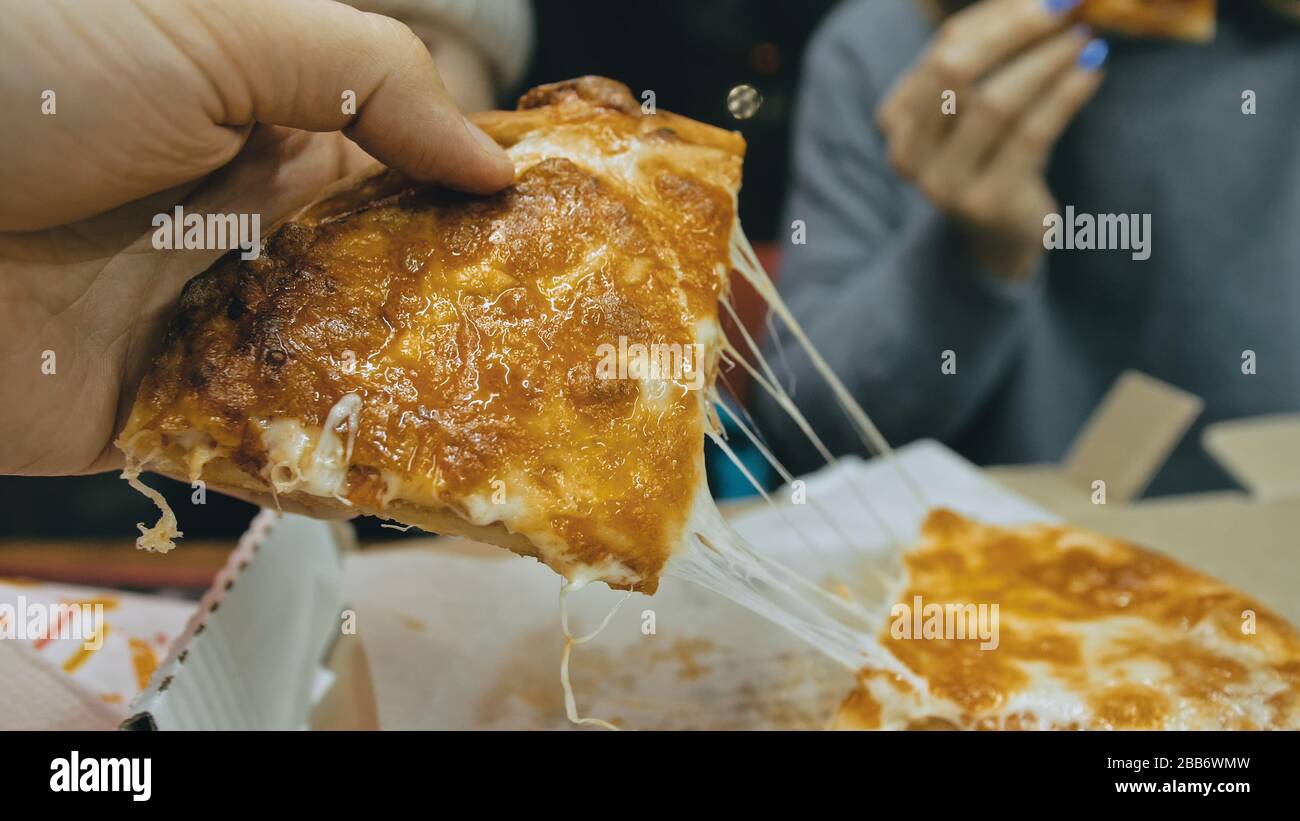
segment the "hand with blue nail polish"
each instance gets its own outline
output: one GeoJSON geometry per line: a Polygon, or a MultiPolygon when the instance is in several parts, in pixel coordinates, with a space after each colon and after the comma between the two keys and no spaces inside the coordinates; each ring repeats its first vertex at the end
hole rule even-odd
{"type": "Polygon", "coordinates": [[[1071,13],[1080,0],[982,0],[947,18],[917,64],[897,82],[876,112],[896,173],[915,184],[935,207],[958,220],[970,240],[971,251],[984,266],[1014,280],[1030,274],[1043,252],[1042,227],[1044,216],[1058,210],[1043,173],[1056,142],[1078,112],[1098,90],[1109,48],[1086,27],[1073,24],[1071,13]]]}
{"type": "Polygon", "coordinates": [[[1080,53],[1078,59],[1078,65],[1085,70],[1099,69],[1109,56],[1109,45],[1105,40],[1098,38],[1090,40],[1080,53]]]}

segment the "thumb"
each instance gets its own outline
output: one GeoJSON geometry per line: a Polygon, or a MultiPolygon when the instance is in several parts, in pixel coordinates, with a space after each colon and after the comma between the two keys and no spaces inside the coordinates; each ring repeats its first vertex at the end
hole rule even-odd
{"type": "Polygon", "coordinates": [[[425,45],[406,25],[392,19],[323,0],[229,0],[219,3],[156,1],[156,22],[160,27],[179,26],[195,30],[173,32],[174,39],[199,46],[188,54],[215,85],[222,105],[219,124],[236,127],[258,122],[314,131],[341,131],[382,162],[417,179],[476,193],[489,193],[511,183],[514,167],[504,151],[489,137],[466,120],[448,95],[425,45]]]}

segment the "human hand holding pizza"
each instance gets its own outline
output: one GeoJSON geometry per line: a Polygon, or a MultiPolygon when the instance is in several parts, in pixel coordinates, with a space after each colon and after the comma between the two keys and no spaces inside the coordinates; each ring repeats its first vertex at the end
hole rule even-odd
{"type": "Polygon", "coordinates": [[[1042,253],[1042,219],[1058,207],[1044,179],[1044,168],[1057,141],[1076,114],[1097,91],[1108,46],[1085,29],[1071,25],[1069,13],[1078,0],[982,0],[948,18],[916,65],[899,80],[880,105],[876,116],[888,145],[889,160],[900,175],[913,182],[938,209],[956,218],[967,230],[974,254],[985,267],[1013,279],[1027,277],[1042,253]]]}
{"type": "Polygon", "coordinates": [[[257,213],[266,229],[311,201],[323,187],[371,162],[368,154],[416,178],[474,192],[489,192],[510,184],[514,167],[493,141],[465,121],[446,91],[423,43],[399,22],[322,0],[227,0],[221,3],[152,0],[107,4],[76,0],[51,1],[12,8],[0,38],[0,47],[15,70],[0,79],[0,93],[9,116],[0,140],[6,159],[0,174],[0,355],[8,382],[0,419],[0,473],[49,474],[92,472],[121,466],[121,454],[112,445],[182,285],[221,256],[223,250],[158,251],[151,245],[153,216],[178,206],[199,213],[257,213]],[[355,94],[355,108],[345,109],[345,91],[355,94]]]}

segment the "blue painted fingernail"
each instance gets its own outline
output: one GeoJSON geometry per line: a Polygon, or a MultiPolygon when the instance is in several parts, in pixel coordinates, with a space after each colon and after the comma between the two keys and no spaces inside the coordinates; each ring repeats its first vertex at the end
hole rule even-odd
{"type": "Polygon", "coordinates": [[[1080,4],[1083,0],[1043,0],[1045,8],[1049,13],[1056,14],[1062,14],[1072,10],[1080,4]]]}
{"type": "Polygon", "coordinates": [[[1109,51],[1109,45],[1104,39],[1096,38],[1087,43],[1078,57],[1078,65],[1085,70],[1094,70],[1099,68],[1106,62],[1109,51]]]}

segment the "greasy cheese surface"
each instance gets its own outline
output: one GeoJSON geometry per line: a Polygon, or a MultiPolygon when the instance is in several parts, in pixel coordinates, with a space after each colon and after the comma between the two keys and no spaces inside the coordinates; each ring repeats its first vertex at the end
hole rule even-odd
{"type": "Polygon", "coordinates": [[[899,602],[999,604],[1000,640],[996,649],[980,650],[980,639],[895,639],[887,626],[879,642],[928,684],[928,696],[883,671],[865,669],[859,675],[859,689],[846,699],[832,725],[846,729],[953,727],[975,729],[1228,729],[1300,728],[1300,632],[1247,596],[1158,554],[1099,535],[1057,526],[1004,529],[979,525],[947,510],[935,510],[924,525],[922,544],[905,557],[909,580],[899,602]],[[1254,614],[1253,634],[1242,631],[1247,611],[1254,614]]]}
{"type": "Polygon", "coordinates": [[[705,397],[686,374],[645,380],[597,378],[602,345],[705,345],[709,386],[718,359],[717,301],[724,294],[743,143],[739,136],[665,113],[645,117],[625,87],[597,77],[535,89],[521,100],[521,111],[484,114],[477,122],[509,150],[517,168],[517,184],[490,198],[471,198],[419,186],[390,171],[323,200],[270,236],[258,261],[228,260],[189,283],[161,355],[143,385],[121,443],[140,457],[200,431],[246,474],[276,487],[345,499],[359,512],[387,515],[394,500],[448,510],[478,526],[501,522],[553,568],[574,580],[598,578],[652,592],[663,564],[678,545],[702,476],[705,397]],[[307,481],[306,466],[330,410],[357,403],[355,431],[336,410],[328,437],[338,486],[307,481]]]}
{"type": "Polygon", "coordinates": [[[1160,36],[1196,40],[1206,40],[1213,37],[1216,24],[1216,0],[1085,0],[1080,9],[1079,20],[1096,27],[1135,35],[1160,36]]]}

